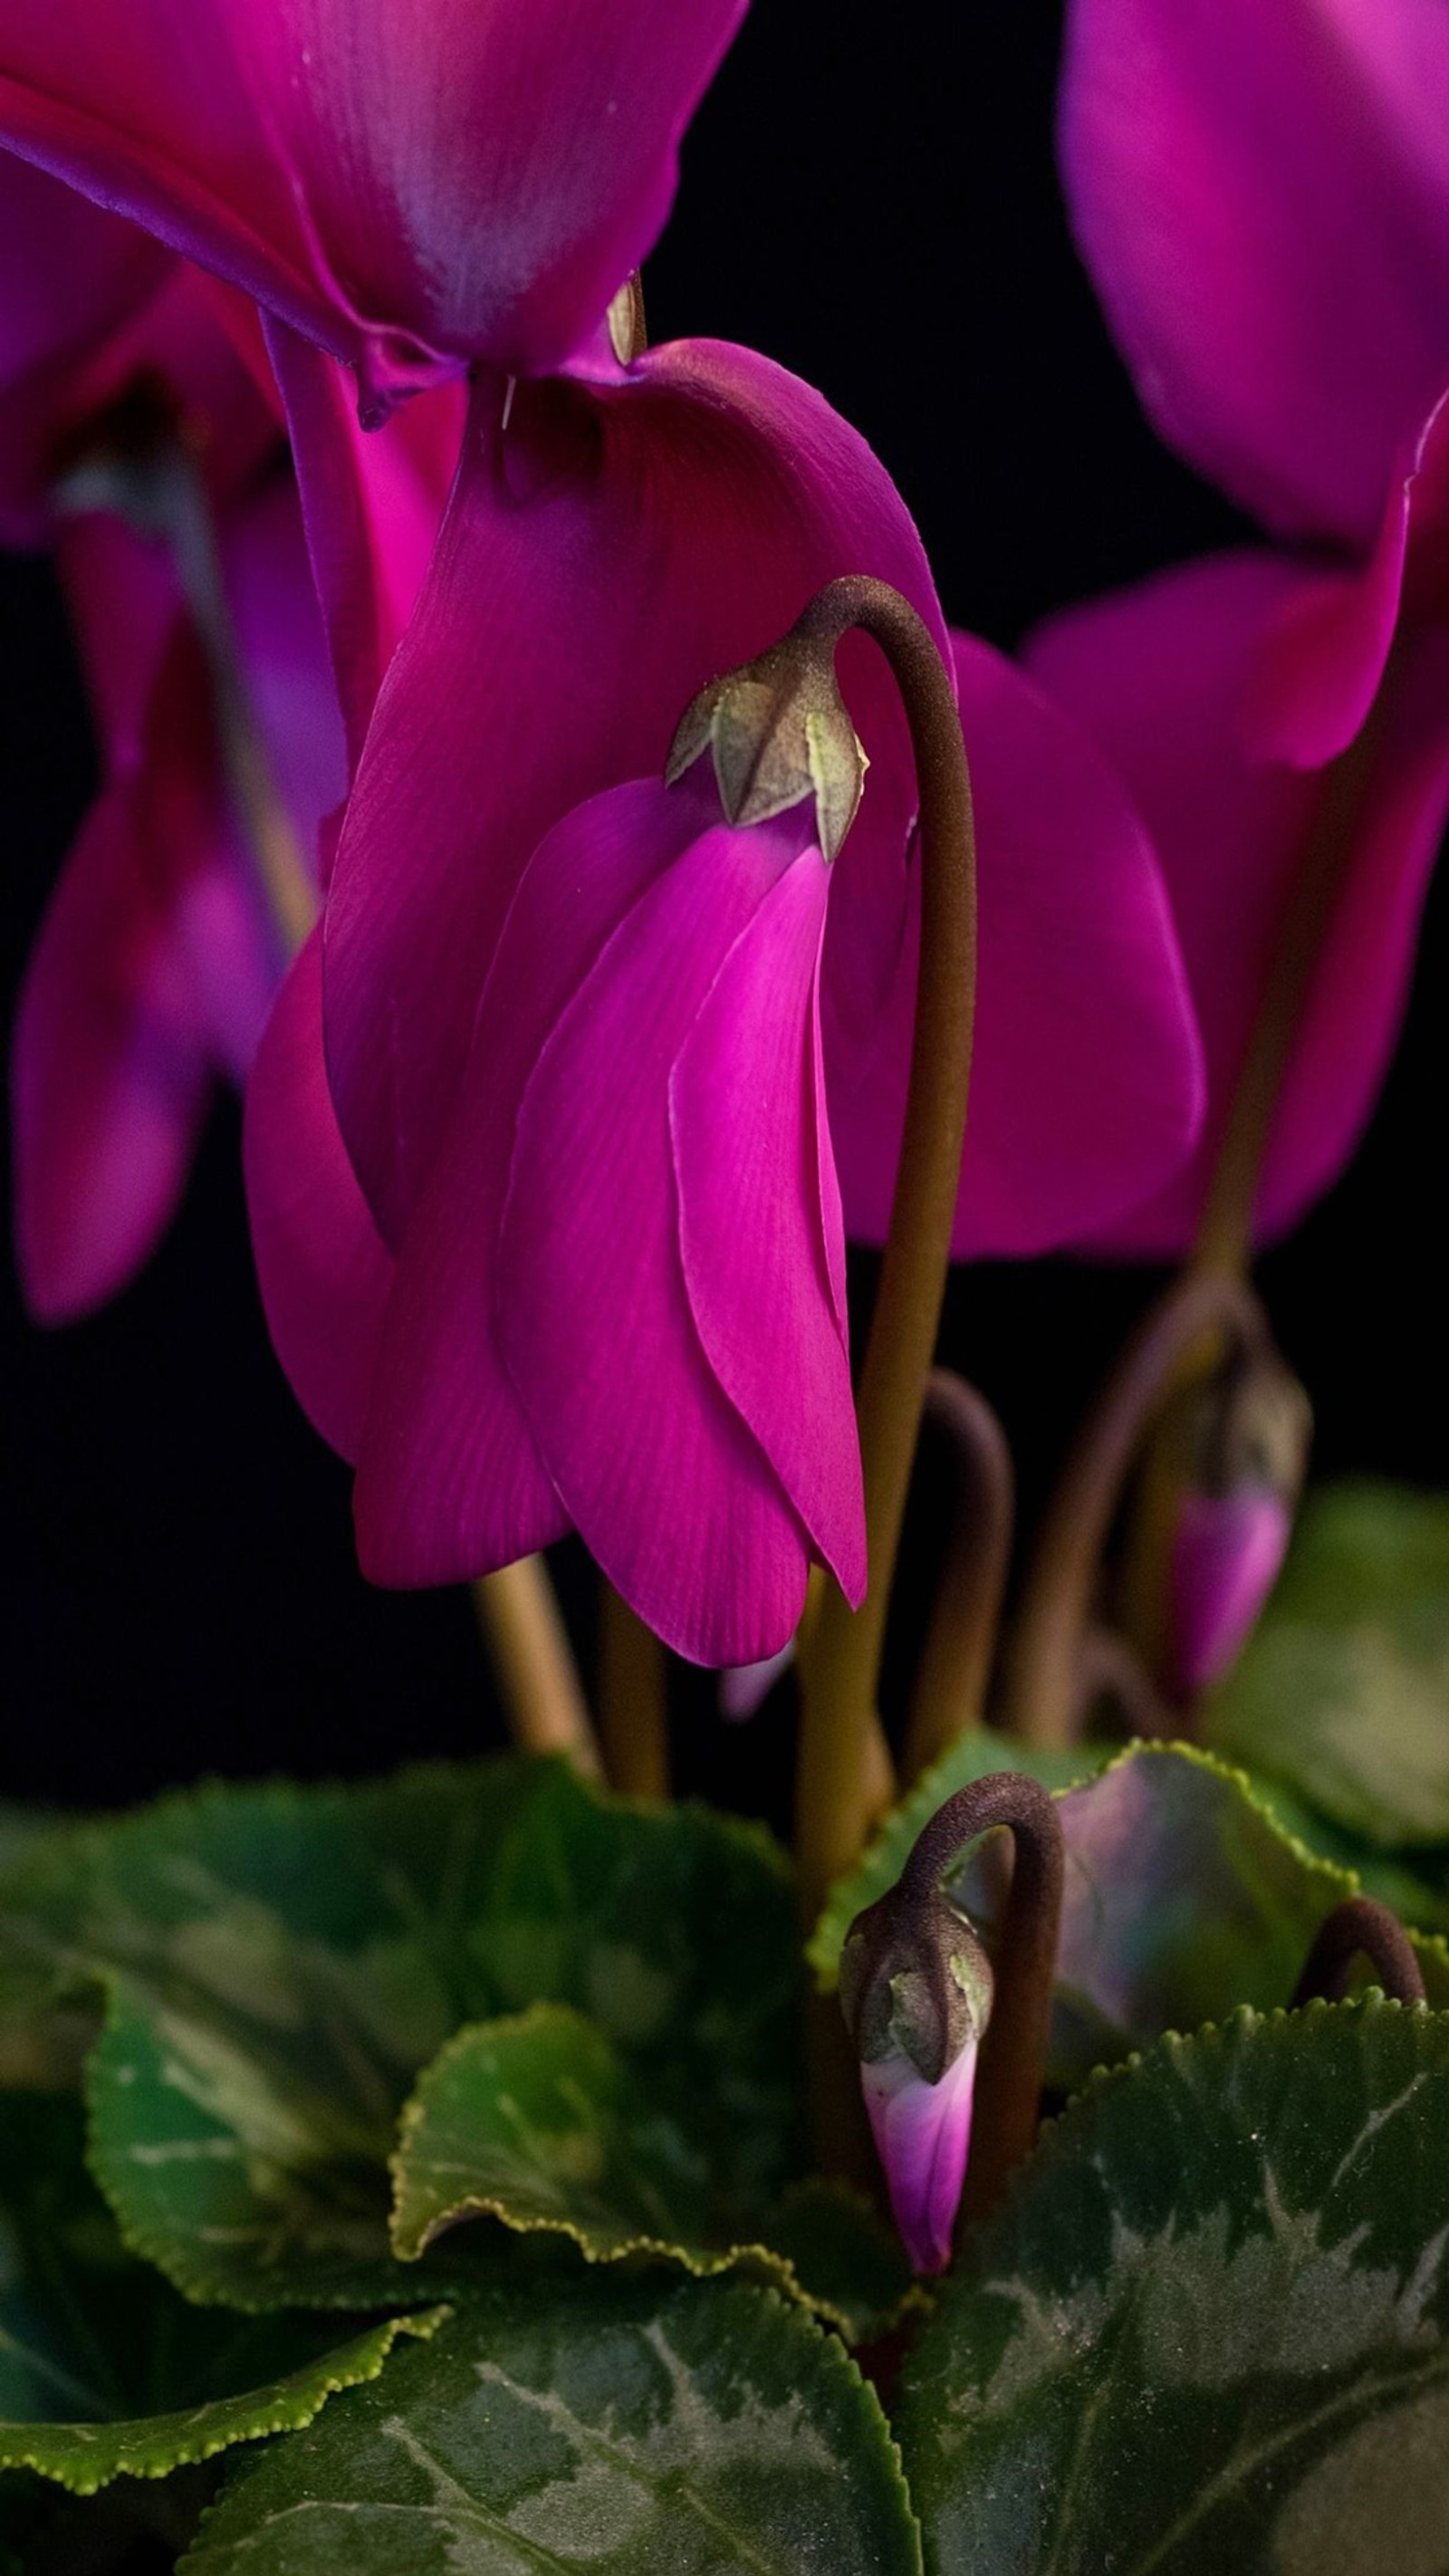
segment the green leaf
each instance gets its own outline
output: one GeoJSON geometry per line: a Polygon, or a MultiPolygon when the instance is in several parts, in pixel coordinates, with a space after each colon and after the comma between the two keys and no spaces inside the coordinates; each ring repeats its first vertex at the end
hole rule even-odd
{"type": "Polygon", "coordinates": [[[834,1884],[807,1946],[807,1957],[819,1983],[827,1992],[835,1989],[840,1952],[854,1915],[893,1887],[921,1830],[949,1796],[975,1780],[1006,1769],[1020,1770],[1053,1792],[1066,1789],[1094,1775],[1111,1757],[1111,1748],[1087,1745],[1065,1749],[1027,1747],[993,1730],[975,1726],[965,1730],[918,1781],[906,1800],[889,1814],[856,1869],[834,1884]]]}
{"type": "Polygon", "coordinates": [[[438,2286],[396,2266],[387,2243],[387,2162],[398,2112],[418,2071],[460,2024],[550,2000],[587,2012],[670,2116],[686,2110],[720,2202],[750,2207],[774,2197],[795,2162],[797,1955],[788,1872],[765,1836],[701,1810],[647,1808],[586,1791],[563,1764],[503,1760],[352,1788],[214,1788],[81,1833],[20,1872],[12,1886],[6,1937],[12,1953],[74,1981],[98,1973],[107,1985],[106,2026],[87,2066],[92,2166],[129,2240],[193,2298],[262,2311],[275,2306],[369,2306],[437,2294],[438,2286]]]}
{"type": "Polygon", "coordinates": [[[467,2027],[432,2061],[405,2111],[394,2166],[393,2245],[400,2257],[414,2260],[444,2231],[469,2218],[494,2217],[514,2230],[561,2232],[595,2262],[637,2255],[667,2256],[700,2276],[739,2267],[761,2273],[811,2300],[849,2335],[860,2339],[898,2309],[911,2284],[902,2256],[862,2203],[823,2191],[804,2204],[798,2196],[753,2229],[733,2233],[712,2192],[709,2157],[681,2113],[664,2109],[604,2033],[568,2006],[537,2005],[522,2015],[467,2027]]]}
{"type": "MultiPolygon", "coordinates": [[[[1118,1755],[1096,1778],[1057,1794],[1068,1855],[1048,2080],[1062,2090],[1170,2028],[1193,2028],[1246,2002],[1264,2008],[1288,2002],[1321,1919],[1355,1884],[1350,1876],[1309,1855],[1282,1832],[1239,1773],[1193,1748],[1139,1744],[1118,1755]]],[[[999,1884],[987,1846],[955,1873],[955,1892],[988,1934],[999,1905],[999,1884]]],[[[831,1943],[843,1934],[868,1871],[872,1893],[889,1883],[867,1861],[850,1891],[834,1890],[828,1914],[831,1943]]],[[[835,1968],[822,1923],[812,1950],[818,1967],[835,1968]]],[[[904,1833],[891,1844],[892,1855],[910,1847],[904,1833]]]]}
{"type": "Polygon", "coordinates": [[[1048,2132],[1000,2216],[975,2233],[905,2369],[897,2426],[933,2572],[950,2576],[1208,2576],[1325,2576],[1440,2576],[1449,2521],[1449,2018],[1371,1999],[1166,2039],[1136,2066],[1104,2078],[1048,2132]]]}
{"type": "Polygon", "coordinates": [[[71,2099],[26,2095],[0,2103],[0,2470],[28,2469],[87,2496],[123,2473],[152,2479],[238,2443],[310,2423],[333,2392],[375,2377],[400,2332],[428,2334],[439,2316],[384,2322],[337,2347],[311,2319],[275,2317],[259,2323],[197,2310],[122,2245],[112,2218],[83,2167],[80,2108],[71,2099]]]}
{"type": "Polygon", "coordinates": [[[1211,1702],[1207,1719],[1210,1740],[1235,1759],[1282,1780],[1311,1806],[1378,1847],[1390,1850],[1449,1841],[1449,1498],[1366,1480],[1327,1486],[1309,1495],[1274,1598],[1234,1673],[1211,1702]]]}
{"type": "Polygon", "coordinates": [[[1277,1781],[1249,1773],[1251,1793],[1270,1812],[1284,1831],[1314,1854],[1356,1877],[1364,1891],[1387,1905],[1405,1924],[1427,1932],[1449,1932],[1449,1888],[1446,1884],[1445,1856],[1425,1852],[1396,1857],[1365,1841],[1363,1837],[1331,1822],[1277,1781]]]}
{"type": "Polygon", "coordinates": [[[469,2575],[634,2576],[666,2568],[678,2576],[913,2576],[920,2549],[896,2455],[874,2395],[836,2342],[771,2292],[740,2281],[661,2285],[660,2278],[544,2273],[528,2295],[497,2293],[455,2316],[427,2349],[398,2355],[381,2386],[336,2400],[312,2432],[277,2447],[231,2481],[182,2565],[186,2576],[313,2576],[345,2566],[350,2576],[430,2576],[467,2568],[469,2575]]]}

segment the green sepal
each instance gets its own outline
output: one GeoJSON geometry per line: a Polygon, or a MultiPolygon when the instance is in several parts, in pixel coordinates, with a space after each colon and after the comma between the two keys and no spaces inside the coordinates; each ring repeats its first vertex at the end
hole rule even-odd
{"type": "Polygon", "coordinates": [[[337,2399],[315,2426],[232,2477],[182,2564],[185,2576],[292,2576],[304,2567],[378,2576],[448,2567],[637,2576],[649,2568],[712,2576],[918,2576],[920,2543],[894,2447],[876,2398],[836,2340],[778,2294],[744,2281],[670,2282],[657,2273],[580,2275],[576,2264],[541,2266],[527,2290],[495,2291],[457,2313],[426,2349],[397,2355],[381,2387],[337,2399]]]}
{"type": "Polygon", "coordinates": [[[652,2098],[606,2035],[571,2007],[542,2004],[516,2016],[464,2028],[426,2069],[403,2115],[393,2163],[392,2243],[396,2254],[410,2262],[465,2220],[492,2217],[514,2231],[562,2233],[593,2263],[645,2256],[668,2260],[701,2277],[738,2268],[773,2280],[857,2340],[882,2329],[909,2292],[910,2275],[899,2249],[862,2202],[822,2186],[807,2197],[798,2191],[772,2213],[729,2211],[712,2191],[709,2155],[681,2117],[652,2098]]]}
{"type": "Polygon", "coordinates": [[[1331,2567],[1376,2576],[1441,2567],[1449,2503],[1449,2016],[1367,2000],[1263,2018],[1247,2012],[1191,2038],[1167,2037],[1142,2059],[1102,2077],[1045,2135],[998,2217],[972,2234],[905,2369],[896,2422],[932,2569],[942,2576],[1125,2576],[1318,2575],[1331,2567]]]}

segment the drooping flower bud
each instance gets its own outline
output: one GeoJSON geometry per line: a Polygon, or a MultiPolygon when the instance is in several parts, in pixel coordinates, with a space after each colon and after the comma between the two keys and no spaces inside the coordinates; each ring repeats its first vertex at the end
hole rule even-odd
{"type": "Polygon", "coordinates": [[[992,2009],[993,1979],[990,1961],[966,1918],[937,1887],[922,1891],[902,1883],[854,1919],[840,1963],[840,1994],[846,2023],[861,2063],[862,2090],[900,2234],[917,2272],[936,2273],[948,2264],[969,2146],[977,2052],[992,2009]]]}
{"type": "Polygon", "coordinates": [[[1170,1561],[1172,1684],[1178,1696],[1189,1699],[1230,1669],[1253,1626],[1282,1565],[1305,1468],[1312,1419],[1303,1389],[1275,1352],[1234,1353],[1198,1394],[1187,1427],[1188,1476],[1178,1507],[1170,1561]]]}
{"type": "Polygon", "coordinates": [[[838,854],[859,806],[867,760],[840,692],[830,646],[793,632],[756,660],[709,683],[692,701],[677,729],[665,769],[666,782],[673,785],[708,746],[725,815],[732,824],[764,822],[810,797],[814,799],[820,849],[828,862],[838,854]]]}

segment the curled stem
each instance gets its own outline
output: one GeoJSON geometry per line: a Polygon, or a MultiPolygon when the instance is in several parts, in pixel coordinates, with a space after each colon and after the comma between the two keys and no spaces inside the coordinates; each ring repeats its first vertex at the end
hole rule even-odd
{"type": "Polygon", "coordinates": [[[564,1755],[584,1778],[600,1779],[603,1766],[561,1613],[543,1558],[534,1554],[476,1580],[470,1587],[480,1627],[498,1672],[514,1741],[523,1752],[564,1755]]]}
{"type": "Polygon", "coordinates": [[[914,1688],[902,1759],[903,1785],[910,1786],[964,1728],[983,1714],[1010,1554],[1014,1509],[1014,1480],[1011,1455],[998,1418],[984,1398],[956,1373],[938,1368],[928,1380],[923,1417],[948,1435],[955,1469],[955,1496],[945,1560],[914,1688]]]}
{"type": "Polygon", "coordinates": [[[1359,1954],[1368,1959],[1376,1982],[1388,1997],[1408,2006],[1427,2001],[1420,1961],[1406,1932],[1392,1911],[1376,1899],[1360,1895],[1335,1905],[1319,1927],[1292,1999],[1292,2008],[1298,2009],[1319,1996],[1331,2002],[1345,2001],[1349,1990],[1349,1971],[1359,1954]]]}
{"type": "Polygon", "coordinates": [[[1011,2174],[1029,2155],[1035,2140],[1047,2052],[1064,1877],[1064,1840],[1056,1804],[1046,1791],[1023,1774],[1006,1771],[986,1776],[962,1788],[939,1809],[916,1842],[896,1891],[902,1908],[935,1896],[943,1878],[967,1846],[998,1827],[1010,1830],[1013,1842],[1011,1881],[998,1939],[991,1949],[995,1996],[981,2047],[975,2082],[971,2146],[961,2207],[961,2224],[972,2224],[997,2206],[1011,2174]]]}
{"type": "Polygon", "coordinates": [[[797,1848],[804,1908],[812,1916],[832,1880],[855,1862],[879,1813],[880,1731],[875,1701],[886,1614],[924,1394],[935,1345],[958,1191],[974,1018],[976,923],[974,831],[969,777],[952,683],[924,623],[901,596],[881,581],[853,575],[830,584],[806,610],[794,634],[832,651],[847,631],[859,626],[881,645],[897,682],[909,721],[918,785],[922,905],[916,1014],[902,1147],[886,1248],[857,1399],[864,1476],[869,1582],[861,1610],[853,1611],[832,1579],[800,1640],[802,1701],[797,1800],[797,1848]]]}
{"type": "Polygon", "coordinates": [[[604,1768],[611,1787],[623,1793],[660,1799],[670,1796],[670,1779],[666,1661],[662,1643],[607,1581],[602,1582],[599,1605],[598,1697],[604,1768]]]}
{"type": "Polygon", "coordinates": [[[1184,1359],[1207,1335],[1230,1336],[1251,1349],[1267,1343],[1267,1325],[1258,1302],[1246,1285],[1228,1274],[1186,1272],[1144,1318],[1089,1416],[1073,1448],[1045,1516],[1025,1587],[1008,1666],[1005,1715],[1009,1731],[1027,1743],[1049,1746],[1070,1744],[1083,1709],[1078,1661],[1088,1632],[1104,1549],[1127,1475],[1151,1422],[1184,1359]]]}

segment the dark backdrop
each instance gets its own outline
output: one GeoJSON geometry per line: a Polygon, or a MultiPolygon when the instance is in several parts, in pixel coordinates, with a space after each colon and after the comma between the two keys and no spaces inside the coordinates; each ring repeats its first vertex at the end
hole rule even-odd
{"type": "MultiPolygon", "coordinates": [[[[676,218],[646,277],[653,337],[697,330],[752,342],[813,380],[869,435],[920,520],[949,615],[1008,647],[1046,609],[1236,535],[1230,509],[1158,448],[1142,423],[1068,242],[1051,161],[1057,10],[882,9],[866,0],[760,0],[690,134],[676,218]]],[[[491,1738],[497,1718],[463,1596],[383,1596],[362,1585],[351,1560],[347,1475],[301,1420],[269,1352],[249,1271],[237,1168],[237,1114],[219,1107],[180,1220],[146,1277],[92,1323],[45,1335],[24,1322],[8,1268],[4,1288],[0,1793],[108,1803],[204,1772],[351,1771],[491,1738]]],[[[1316,1402],[1318,1467],[1441,1478],[1445,1447],[1438,1236],[1448,921],[1444,892],[1432,903],[1410,1025],[1367,1144],[1350,1175],[1261,1273],[1283,1340],[1316,1402]]],[[[61,610],[44,565],[0,563],[0,813],[4,851],[1,973],[7,1017],[43,896],[94,784],[93,755],[61,610]]],[[[1028,1516],[1071,1423],[1152,1280],[1055,1263],[958,1273],[949,1302],[945,1349],[1000,1405],[1017,1450],[1028,1516]]],[[[687,1687],[679,1732],[685,1774],[748,1801],[782,1770],[779,1727],[722,1740],[687,1687]]]]}

